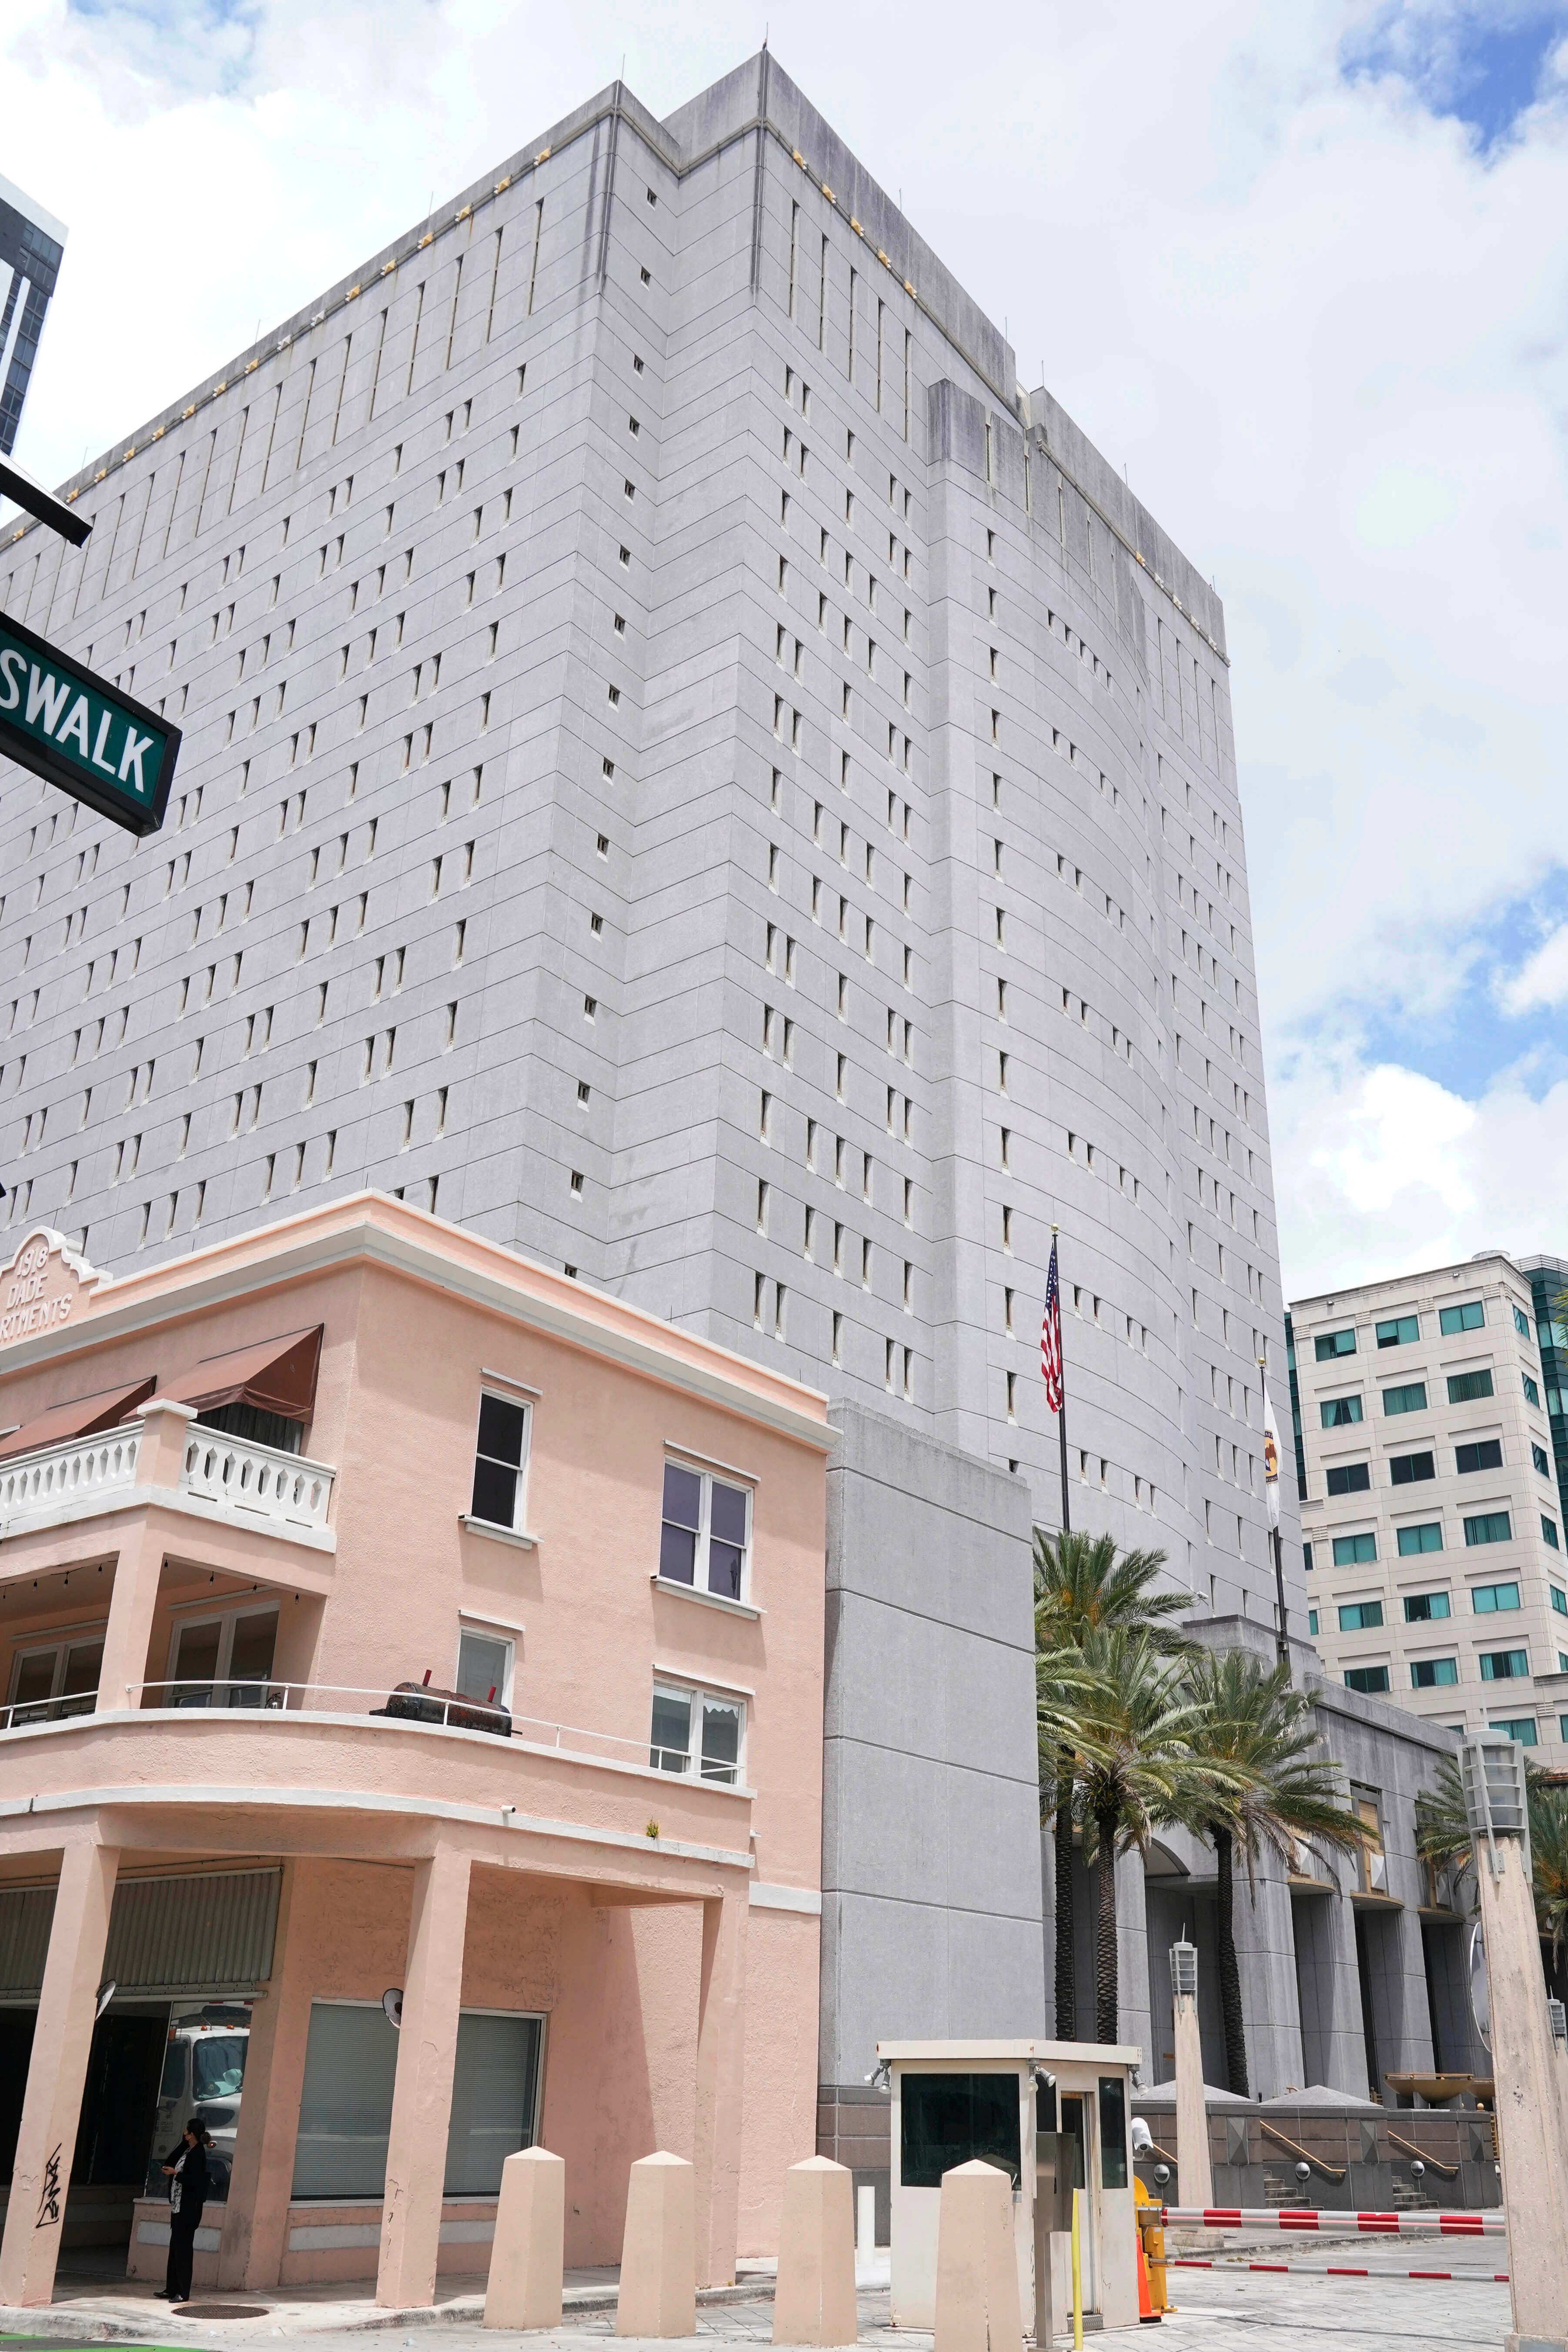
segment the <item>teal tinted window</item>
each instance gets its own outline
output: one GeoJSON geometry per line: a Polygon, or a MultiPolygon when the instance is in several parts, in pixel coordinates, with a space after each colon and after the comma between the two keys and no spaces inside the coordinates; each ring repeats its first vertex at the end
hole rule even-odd
{"type": "Polygon", "coordinates": [[[1529,1670],[1527,1651],[1523,1649],[1511,1649],[1500,1652],[1480,1654],[1481,1678],[1486,1681],[1504,1680],[1527,1677],[1529,1670]]]}
{"type": "Polygon", "coordinates": [[[1474,1613],[1496,1613],[1518,1609],[1521,1605],[1518,1581],[1511,1580],[1470,1588],[1474,1613]]]}
{"type": "Polygon", "coordinates": [[[1552,1584],[1549,1588],[1552,1607],[1555,1612],[1568,1617],[1568,1595],[1552,1584]]]}
{"type": "Polygon", "coordinates": [[[1422,1689],[1455,1685],[1458,1681],[1457,1661],[1454,1656],[1413,1662],[1411,1667],[1411,1683],[1413,1688],[1422,1689]]]}
{"type": "Polygon", "coordinates": [[[1021,2180],[1019,2084],[1016,2074],[903,2074],[900,2085],[900,2173],[905,2187],[940,2188],[942,2173],[976,2158],[1007,2171],[1016,2188],[1021,2180]]]}
{"type": "Polygon", "coordinates": [[[1386,1665],[1345,1669],[1343,1679],[1348,1688],[1364,1695],[1386,1694],[1390,1688],[1389,1671],[1386,1665]]]}
{"type": "Polygon", "coordinates": [[[1447,1400],[1451,1404],[1470,1402],[1491,1397],[1494,1393],[1493,1375],[1489,1370],[1483,1370],[1447,1377],[1447,1400]]]}
{"type": "Polygon", "coordinates": [[[1377,1348],[1382,1349],[1415,1343],[1418,1337],[1418,1319],[1414,1314],[1381,1320],[1375,1325],[1375,1338],[1377,1348]]]}
{"type": "Polygon", "coordinates": [[[1310,1542],[1304,1542],[1302,1548],[1304,1570],[1307,1574],[1310,1574],[1312,1570],[1312,1549],[1310,1542]]]}
{"type": "Polygon", "coordinates": [[[1496,1720],[1488,1727],[1515,1740],[1523,1747],[1532,1747],[1538,1744],[1537,1726],[1534,1717],[1496,1720]]]}
{"type": "Polygon", "coordinates": [[[1326,1490],[1330,1496],[1370,1490],[1370,1465],[1364,1463],[1340,1465],[1329,1468],[1326,1474],[1326,1490]]]}
{"type": "Polygon", "coordinates": [[[1520,1336],[1527,1338],[1531,1337],[1531,1327],[1530,1320],[1517,1304],[1512,1304],[1512,1312],[1515,1328],[1520,1336]]]}
{"type": "Polygon", "coordinates": [[[1363,1399],[1359,1395],[1320,1401],[1321,1425],[1325,1429],[1359,1424],[1363,1419],[1363,1399]]]}
{"type": "Polygon", "coordinates": [[[1542,1514],[1540,1522],[1542,1538],[1552,1549],[1560,1549],[1559,1532],[1555,1522],[1542,1514]]]}
{"type": "Polygon", "coordinates": [[[1099,2113],[1102,2187],[1108,2189],[1126,2189],[1129,2181],[1125,2083],[1121,2076],[1099,2077],[1099,2113]]]}
{"type": "Polygon", "coordinates": [[[1415,1381],[1387,1389],[1382,1392],[1384,1414],[1393,1415],[1426,1410],[1427,1402],[1426,1389],[1424,1381],[1415,1381]]]}
{"type": "Polygon", "coordinates": [[[1521,1373],[1523,1391],[1528,1402],[1539,1408],[1541,1401],[1538,1386],[1532,1377],[1527,1373],[1521,1373]]]}
{"type": "Polygon", "coordinates": [[[1533,1466],[1540,1475],[1550,1477],[1552,1474],[1547,1455],[1540,1445],[1532,1442],[1531,1449],[1533,1466]]]}
{"type": "Polygon", "coordinates": [[[1336,1567],[1376,1559],[1376,1537],[1372,1531],[1333,1539],[1333,1562],[1336,1567]]]}
{"type": "Polygon", "coordinates": [[[1484,1327],[1484,1305],[1478,1300],[1459,1306],[1443,1307],[1439,1311],[1440,1332],[1446,1337],[1484,1327]]]}
{"type": "Polygon", "coordinates": [[[1397,1545],[1399,1555],[1406,1557],[1442,1550],[1442,1533],[1440,1521],[1412,1527],[1402,1527],[1397,1531],[1397,1545]]]}
{"type": "Polygon", "coordinates": [[[1321,1361],[1331,1360],[1357,1352],[1354,1328],[1315,1338],[1315,1360],[1321,1361]]]}
{"type": "Polygon", "coordinates": [[[1465,1517],[1464,1532],[1467,1546],[1476,1546],[1509,1540],[1512,1538],[1510,1513],[1503,1511],[1465,1517]]]}
{"type": "Polygon", "coordinates": [[[1384,1622],[1382,1601],[1372,1601],[1361,1603],[1340,1605],[1338,1612],[1339,1629],[1342,1632],[1370,1630],[1381,1627],[1384,1622]]]}
{"type": "Polygon", "coordinates": [[[1446,1591],[1435,1591],[1426,1593],[1405,1595],[1404,1601],[1404,1615],[1406,1622],[1424,1622],[1447,1619],[1450,1615],[1450,1595],[1446,1591]]]}
{"type": "Polygon", "coordinates": [[[1309,1614],[1309,1630],[1311,1636],[1317,1636],[1319,1632],[1319,1617],[1317,1610],[1310,1610],[1309,1614]]]}

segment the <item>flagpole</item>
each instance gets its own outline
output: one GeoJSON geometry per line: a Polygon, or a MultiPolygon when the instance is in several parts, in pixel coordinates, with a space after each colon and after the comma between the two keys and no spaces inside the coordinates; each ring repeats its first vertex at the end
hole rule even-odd
{"type": "MultiPolygon", "coordinates": [[[[1288,1664],[1289,1657],[1282,1559],[1282,1538],[1278,1520],[1279,1502],[1279,1464],[1277,1459],[1275,1468],[1273,1503],[1274,1524],[1270,1528],[1277,1594],[1277,1653],[1279,1663],[1288,1664]]],[[[1260,1387],[1267,1431],[1270,1405],[1267,1385],[1267,1359],[1259,1356],[1260,1387]]],[[[1266,1473],[1266,1494],[1269,1483],[1266,1473]]]]}
{"type": "MultiPolygon", "coordinates": [[[[1066,1419],[1065,1345],[1062,1349],[1060,1369],[1061,1398],[1058,1418],[1060,1485],[1060,1521],[1062,1533],[1070,1532],[1070,1516],[1068,1494],[1068,1459],[1066,1419]]],[[[1058,1254],[1058,1329],[1061,1325],[1060,1304],[1060,1269],[1058,1254]]],[[[1053,1223],[1051,1230],[1053,1247],[1055,1252],[1058,1228],[1053,1223]]]]}

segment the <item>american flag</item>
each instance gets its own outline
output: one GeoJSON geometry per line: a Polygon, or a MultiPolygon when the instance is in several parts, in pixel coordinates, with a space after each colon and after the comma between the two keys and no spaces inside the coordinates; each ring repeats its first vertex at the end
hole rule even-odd
{"type": "Polygon", "coordinates": [[[1059,1413],[1063,1403],[1063,1365],[1057,1244],[1053,1236],[1041,1332],[1041,1363],[1049,1410],[1059,1413]]]}

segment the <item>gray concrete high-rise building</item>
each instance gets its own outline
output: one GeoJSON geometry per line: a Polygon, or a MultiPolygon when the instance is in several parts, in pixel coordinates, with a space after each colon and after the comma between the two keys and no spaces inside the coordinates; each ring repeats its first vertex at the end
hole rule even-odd
{"type": "MultiPolygon", "coordinates": [[[[1028,1534],[1058,1524],[1058,1448],[1037,1344],[1053,1226],[1060,1237],[1073,1523],[1163,1549],[1205,1639],[1273,1658],[1276,1595],[1265,1527],[1259,1356],[1286,1413],[1283,1318],[1224,616],[1216,595],[1044,387],[1023,391],[1008,343],[767,54],[658,122],[619,84],[594,99],[111,446],[65,487],[95,527],[79,553],[27,524],[0,548],[0,606],[180,722],[184,745],[163,834],[137,844],[14,770],[0,772],[0,1164],[12,1236],[42,1219],[117,1273],[372,1183],[823,1387],[831,1397],[820,2143],[885,2182],[888,2109],[864,2088],[877,2035],[1032,2034],[1047,2025],[1028,1534]]],[[[1421,1922],[1413,1808],[1452,1735],[1343,1689],[1318,1694],[1319,1721],[1370,1826],[1360,1874],[1299,1882],[1263,1859],[1257,1903],[1237,1906],[1257,2088],[1365,2087],[1452,2044],[1458,1916],[1421,1922]],[[1396,1932],[1375,1912],[1374,1862],[1410,1912],[1396,1932]]],[[[1124,2029],[1164,2071],[1167,1943],[1187,1927],[1213,1986],[1214,1853],[1177,1837],[1123,1866],[1124,2029]]],[[[1286,1481],[1286,1602],[1301,1676],[1312,1674],[1293,1482],[1286,1481]]]]}
{"type": "Polygon", "coordinates": [[[13,451],[47,308],[54,293],[68,231],[32,198],[0,175],[0,456],[13,451]]]}
{"type": "Polygon", "coordinates": [[[1203,1607],[1273,1617],[1263,1511],[1258,1357],[1282,1358],[1282,1318],[1245,859],[1220,602],[1047,391],[1022,392],[1010,346],[766,54],[659,124],[615,86],[106,450],[66,487],[95,525],[79,553],[28,526],[0,554],[0,604],[181,721],[185,745],[163,835],[139,846],[15,774],[0,800],[9,885],[0,942],[0,1146],[12,1219],[45,1215],[120,1268],[369,1181],[1022,1475],[1040,1521],[1058,1517],[1058,1455],[1037,1353],[1052,1224],[1060,1228],[1075,1517],[1165,1549],[1203,1607]]]}

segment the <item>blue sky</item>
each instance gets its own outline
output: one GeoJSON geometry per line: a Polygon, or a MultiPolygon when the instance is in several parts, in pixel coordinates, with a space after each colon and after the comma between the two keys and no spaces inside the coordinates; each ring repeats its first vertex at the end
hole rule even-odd
{"type": "MultiPolygon", "coordinates": [[[[1151,0],[1037,0],[1026,40],[961,42],[931,0],[799,1],[773,27],[780,58],[993,318],[1008,320],[1026,381],[1037,372],[1225,596],[1286,1296],[1499,1244],[1568,1251],[1568,1209],[1555,1171],[1568,1161],[1568,866],[1562,715],[1568,649],[1568,4],[1219,0],[1176,11],[1151,0]]],[[[755,50],[767,13],[718,0],[648,0],[616,13],[597,0],[10,0],[0,20],[7,171],[72,228],[17,456],[57,480],[281,318],[620,72],[661,113],[755,50]]]]}

